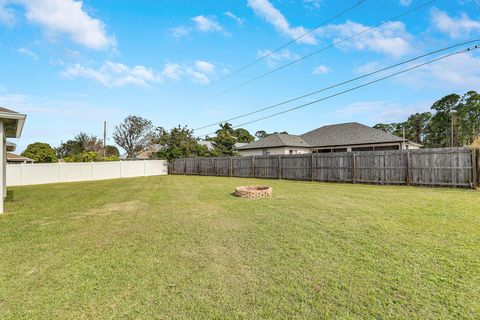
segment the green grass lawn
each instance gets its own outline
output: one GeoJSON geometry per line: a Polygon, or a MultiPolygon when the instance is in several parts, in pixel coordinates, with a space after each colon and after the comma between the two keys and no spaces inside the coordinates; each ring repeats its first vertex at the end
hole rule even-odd
{"type": "Polygon", "coordinates": [[[470,319],[480,318],[480,193],[472,190],[437,189],[208,177],[163,176],[143,178],[9,188],[14,198],[5,204],[7,213],[0,218],[0,319],[102,318],[217,319],[297,318],[386,319],[470,319]],[[231,196],[234,187],[246,184],[269,184],[275,189],[273,198],[250,200],[231,196]]]}

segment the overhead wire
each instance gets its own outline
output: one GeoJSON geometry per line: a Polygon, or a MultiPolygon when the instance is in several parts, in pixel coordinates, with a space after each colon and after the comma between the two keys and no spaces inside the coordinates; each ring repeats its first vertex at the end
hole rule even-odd
{"type": "Polygon", "coordinates": [[[381,68],[376,70],[351,79],[334,84],[306,94],[277,103],[242,114],[206,125],[199,127],[193,129],[193,131],[197,131],[235,120],[268,110],[274,108],[311,96],[349,83],[383,72],[388,70],[420,59],[428,56],[452,49],[457,47],[476,42],[480,42],[480,39],[473,39],[432,51],[394,64],[386,67],[381,68]]]}
{"type": "MultiPolygon", "coordinates": [[[[237,128],[274,117],[280,115],[300,109],[323,101],[345,94],[359,89],[388,79],[405,73],[419,68],[433,63],[447,58],[453,56],[460,54],[470,52],[479,49],[480,45],[476,45],[462,50],[447,54],[431,60],[402,70],[386,76],[368,82],[328,96],[305,103],[295,107],[291,108],[272,114],[256,119],[233,126],[231,128],[237,128]]],[[[200,136],[207,136],[215,132],[204,135],[200,136]]]]}
{"type": "Polygon", "coordinates": [[[352,35],[337,41],[329,45],[323,47],[310,53],[283,65],[238,84],[222,91],[203,100],[207,101],[218,97],[251,83],[297,63],[307,59],[319,53],[329,49],[361,35],[388,23],[401,18],[416,11],[417,11],[434,3],[439,0],[431,0],[427,2],[406,11],[399,15],[392,17],[387,20],[365,29],[352,35]]]}

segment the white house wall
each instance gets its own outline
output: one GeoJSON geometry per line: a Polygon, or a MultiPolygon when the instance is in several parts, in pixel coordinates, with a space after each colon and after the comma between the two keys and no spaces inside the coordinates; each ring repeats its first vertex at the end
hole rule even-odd
{"type": "MultiPolygon", "coordinates": [[[[302,154],[309,153],[311,152],[309,148],[297,147],[279,147],[275,148],[267,148],[268,152],[272,155],[281,155],[290,154],[290,150],[291,150],[296,154],[302,154]]],[[[245,150],[239,150],[239,154],[242,156],[262,156],[263,154],[263,150],[265,149],[249,149],[245,150]]]]}

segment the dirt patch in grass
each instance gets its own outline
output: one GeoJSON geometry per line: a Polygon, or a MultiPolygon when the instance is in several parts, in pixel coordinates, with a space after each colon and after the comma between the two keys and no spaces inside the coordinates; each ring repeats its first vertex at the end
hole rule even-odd
{"type": "Polygon", "coordinates": [[[133,200],[135,201],[130,201],[106,204],[100,207],[95,207],[83,212],[76,212],[71,214],[73,219],[95,216],[109,216],[109,215],[138,213],[142,211],[145,206],[142,202],[138,200],[133,200]]]}

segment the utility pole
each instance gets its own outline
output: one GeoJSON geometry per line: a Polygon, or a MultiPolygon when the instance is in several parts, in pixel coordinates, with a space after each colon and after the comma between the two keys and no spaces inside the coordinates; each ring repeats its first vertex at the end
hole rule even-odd
{"type": "Polygon", "coordinates": [[[456,121],[456,111],[452,111],[451,114],[451,147],[455,147],[456,143],[455,144],[456,133],[455,135],[456,121]]]}
{"type": "Polygon", "coordinates": [[[104,132],[103,147],[103,157],[106,157],[106,121],[104,121],[104,132]]]}

